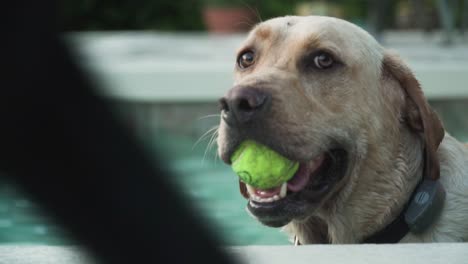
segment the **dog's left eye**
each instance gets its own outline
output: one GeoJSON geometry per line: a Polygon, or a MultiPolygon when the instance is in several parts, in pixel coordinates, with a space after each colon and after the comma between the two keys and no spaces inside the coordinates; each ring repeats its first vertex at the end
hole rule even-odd
{"type": "Polygon", "coordinates": [[[325,52],[321,52],[317,54],[316,54],[313,59],[315,67],[316,67],[319,69],[326,69],[332,67],[335,61],[331,55],[325,52]]]}

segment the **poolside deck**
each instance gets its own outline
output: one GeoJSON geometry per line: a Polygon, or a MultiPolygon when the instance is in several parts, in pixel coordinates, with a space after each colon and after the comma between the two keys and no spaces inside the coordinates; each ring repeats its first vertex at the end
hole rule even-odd
{"type": "MultiPolygon", "coordinates": [[[[386,245],[312,245],[296,247],[290,246],[258,246],[228,247],[225,251],[241,264],[283,264],[287,263],[302,264],[368,264],[403,264],[407,263],[416,264],[465,264],[468,259],[468,243],[444,243],[442,244],[408,244],[386,245]]],[[[27,264],[31,263],[40,264],[90,264],[95,263],[83,250],[78,247],[40,246],[0,246],[0,263],[17,264],[27,264]]]]}
{"type": "MultiPolygon", "coordinates": [[[[173,101],[212,101],[222,96],[231,86],[236,50],[244,38],[245,34],[223,35],[214,35],[206,33],[125,32],[89,32],[85,33],[76,33],[68,36],[78,51],[84,65],[96,72],[99,80],[106,84],[100,92],[106,96],[123,100],[134,100],[142,102],[173,101]]],[[[468,39],[458,36],[451,47],[442,45],[442,36],[438,32],[429,35],[421,32],[397,32],[384,32],[382,39],[383,46],[396,51],[407,61],[420,81],[427,97],[441,99],[449,98],[467,97],[468,69],[468,39]]]]}

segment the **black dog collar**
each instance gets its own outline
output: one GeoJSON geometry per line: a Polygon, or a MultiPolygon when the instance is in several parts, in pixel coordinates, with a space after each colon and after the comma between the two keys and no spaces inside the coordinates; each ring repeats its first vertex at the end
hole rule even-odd
{"type": "MultiPolygon", "coordinates": [[[[384,228],[373,235],[363,240],[362,243],[369,244],[378,244],[397,243],[410,232],[415,233],[420,233],[427,229],[439,216],[442,210],[445,199],[445,192],[443,187],[439,181],[437,180],[424,179],[416,188],[408,204],[399,216],[384,228]]],[[[294,236],[294,246],[301,245],[301,244],[297,236],[294,236]]]]}
{"type": "Polygon", "coordinates": [[[439,216],[442,210],[445,199],[445,192],[441,183],[437,180],[424,179],[417,187],[411,198],[409,203],[398,217],[383,229],[375,234],[365,239],[362,243],[374,243],[378,244],[387,243],[398,243],[408,232],[417,233],[421,233],[427,229],[439,216]]]}

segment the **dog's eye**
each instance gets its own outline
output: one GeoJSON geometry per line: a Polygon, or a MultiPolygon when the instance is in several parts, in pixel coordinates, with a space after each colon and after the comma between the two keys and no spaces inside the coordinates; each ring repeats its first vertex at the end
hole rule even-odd
{"type": "Polygon", "coordinates": [[[319,69],[326,69],[331,67],[334,63],[335,62],[333,58],[330,54],[323,52],[321,52],[314,56],[314,65],[319,69]]]}
{"type": "Polygon", "coordinates": [[[255,62],[255,54],[251,51],[246,51],[239,56],[237,62],[239,67],[243,69],[247,68],[254,64],[255,62]]]}

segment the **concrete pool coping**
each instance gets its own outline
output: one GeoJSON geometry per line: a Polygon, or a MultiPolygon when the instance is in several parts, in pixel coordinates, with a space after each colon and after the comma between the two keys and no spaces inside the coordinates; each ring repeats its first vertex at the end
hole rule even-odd
{"type": "MultiPolygon", "coordinates": [[[[233,79],[232,75],[235,58],[235,52],[246,36],[242,34],[215,35],[204,33],[177,33],[163,32],[131,31],[129,32],[93,32],[69,33],[66,38],[77,53],[78,61],[93,73],[96,81],[103,84],[99,92],[106,97],[128,101],[151,102],[187,101],[192,102],[215,101],[231,87],[233,79]]],[[[426,96],[430,99],[451,99],[468,98],[468,90],[465,86],[468,82],[468,51],[467,41],[460,37],[455,40],[455,44],[449,47],[441,45],[441,33],[428,34],[417,32],[389,31],[384,33],[382,42],[384,47],[394,50],[408,63],[421,83],[426,96]]]]}
{"type": "MultiPolygon", "coordinates": [[[[302,264],[343,264],[361,264],[365,263],[380,264],[408,263],[415,264],[465,264],[468,260],[468,243],[435,243],[433,244],[399,244],[377,245],[372,244],[360,245],[307,245],[298,247],[290,246],[241,246],[225,247],[226,252],[240,263],[253,264],[283,264],[287,263],[302,264]]],[[[2,245],[0,249],[0,263],[17,264],[27,264],[31,263],[46,264],[56,264],[60,263],[75,264],[95,263],[80,247],[66,246],[20,245],[2,245]]]]}

